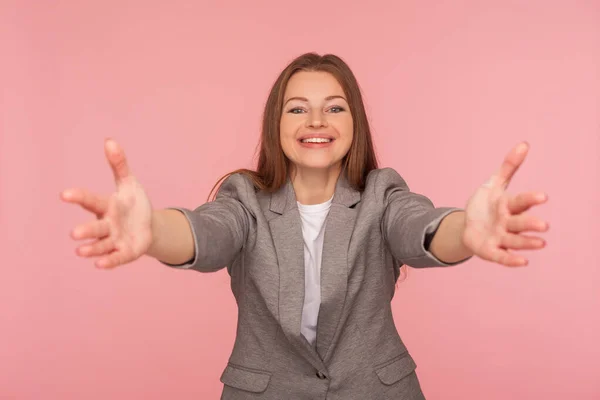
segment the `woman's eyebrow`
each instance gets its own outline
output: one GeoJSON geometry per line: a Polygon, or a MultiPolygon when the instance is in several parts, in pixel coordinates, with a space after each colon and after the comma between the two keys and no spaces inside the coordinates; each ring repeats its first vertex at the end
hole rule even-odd
{"type": "MultiPolygon", "coordinates": [[[[284,102],[284,105],[293,100],[297,100],[305,102],[308,102],[308,99],[304,97],[300,97],[296,96],[288,99],[284,102]]],[[[326,102],[327,101],[338,98],[342,99],[347,102],[347,101],[343,96],[337,95],[332,95],[325,98],[326,102]]]]}

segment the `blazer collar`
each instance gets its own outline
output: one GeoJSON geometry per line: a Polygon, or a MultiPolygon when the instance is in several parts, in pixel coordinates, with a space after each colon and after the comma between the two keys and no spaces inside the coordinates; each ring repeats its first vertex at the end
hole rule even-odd
{"type": "MultiPolygon", "coordinates": [[[[271,195],[270,206],[271,211],[279,214],[283,214],[289,210],[297,208],[297,202],[295,192],[290,178],[288,177],[285,184],[278,190],[271,195]]],[[[345,170],[342,170],[337,180],[332,203],[340,204],[347,207],[351,207],[359,202],[361,196],[360,192],[351,186],[346,176],[345,170]]]]}

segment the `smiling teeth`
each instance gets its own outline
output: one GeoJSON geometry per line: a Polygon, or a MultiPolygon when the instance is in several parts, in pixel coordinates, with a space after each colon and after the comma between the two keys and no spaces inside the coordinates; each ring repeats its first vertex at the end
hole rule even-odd
{"type": "Polygon", "coordinates": [[[307,143],[326,143],[331,142],[331,139],[321,138],[311,138],[307,139],[304,139],[300,142],[307,143]]]}

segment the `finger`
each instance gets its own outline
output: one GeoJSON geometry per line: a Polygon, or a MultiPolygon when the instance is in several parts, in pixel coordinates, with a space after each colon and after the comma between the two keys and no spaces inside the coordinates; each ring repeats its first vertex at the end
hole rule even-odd
{"type": "Polygon", "coordinates": [[[108,236],[110,232],[110,224],[105,220],[96,220],[75,227],[71,233],[71,237],[76,240],[85,239],[89,239],[102,238],[108,236]]]}
{"type": "Polygon", "coordinates": [[[114,268],[127,262],[127,261],[122,251],[113,251],[107,255],[97,260],[95,264],[99,268],[107,269],[114,268]]]}
{"type": "Polygon", "coordinates": [[[508,207],[511,214],[519,214],[529,209],[533,206],[545,203],[548,199],[548,197],[545,193],[539,192],[524,192],[511,197],[508,202],[508,207]]]}
{"type": "Polygon", "coordinates": [[[81,246],[77,249],[77,253],[79,256],[86,257],[101,256],[109,254],[110,252],[114,250],[114,242],[112,238],[108,237],[103,239],[95,241],[94,243],[81,246]]]}
{"type": "Polygon", "coordinates": [[[98,215],[103,215],[106,211],[108,207],[108,199],[95,194],[83,189],[69,189],[61,192],[61,199],[67,202],[78,204],[86,210],[98,215]]]}
{"type": "Polygon", "coordinates": [[[522,250],[536,250],[545,247],[546,243],[544,239],[538,237],[522,235],[512,234],[506,234],[501,241],[501,246],[507,249],[522,250]]]}
{"type": "Polygon", "coordinates": [[[514,267],[522,266],[526,266],[528,263],[527,259],[519,255],[515,254],[503,249],[497,248],[491,250],[489,256],[491,261],[504,265],[514,267]]]}
{"type": "Polygon", "coordinates": [[[498,171],[490,180],[490,185],[497,185],[506,188],[509,184],[514,175],[523,162],[528,152],[529,146],[526,142],[522,142],[510,151],[505,158],[498,171]]]}
{"type": "Polygon", "coordinates": [[[527,260],[523,257],[519,255],[512,253],[506,249],[499,247],[495,246],[486,246],[478,250],[477,255],[478,257],[488,261],[509,266],[522,266],[527,265],[527,260]]]}
{"type": "Polygon", "coordinates": [[[512,216],[508,218],[507,223],[507,230],[512,233],[519,233],[525,231],[530,231],[543,232],[547,231],[549,227],[548,223],[537,217],[525,214],[519,214],[521,215],[512,216]]]}
{"type": "Polygon", "coordinates": [[[107,139],[105,142],[105,154],[113,172],[114,178],[117,185],[120,181],[129,176],[130,173],[127,161],[123,150],[115,141],[111,139],[107,139]]]}

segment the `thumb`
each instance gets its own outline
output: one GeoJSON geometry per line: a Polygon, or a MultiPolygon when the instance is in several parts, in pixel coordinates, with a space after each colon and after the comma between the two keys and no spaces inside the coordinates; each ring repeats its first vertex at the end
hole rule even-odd
{"type": "Polygon", "coordinates": [[[497,186],[502,187],[502,189],[506,189],[511,181],[513,177],[523,163],[529,150],[529,144],[526,142],[522,142],[511,150],[506,156],[502,163],[502,164],[498,171],[493,175],[490,178],[483,186],[490,188],[497,186]]]}
{"type": "Polygon", "coordinates": [[[105,142],[105,154],[114,175],[115,181],[118,184],[122,180],[130,175],[130,173],[126,158],[123,149],[113,140],[109,138],[105,142]]]}

